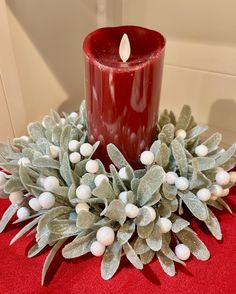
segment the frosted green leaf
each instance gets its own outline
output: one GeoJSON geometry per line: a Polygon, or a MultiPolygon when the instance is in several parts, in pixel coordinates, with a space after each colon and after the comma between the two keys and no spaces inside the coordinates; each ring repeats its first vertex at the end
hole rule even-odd
{"type": "Polygon", "coordinates": [[[145,175],[146,171],[146,169],[137,169],[139,170],[134,170],[135,178],[139,179],[143,177],[145,175]]]}
{"type": "Polygon", "coordinates": [[[99,217],[88,211],[84,210],[80,210],[77,217],[76,226],[80,229],[88,229],[92,227],[94,223],[96,223],[99,219],[99,217]]]}
{"type": "Polygon", "coordinates": [[[168,145],[169,144],[170,144],[174,138],[174,125],[170,123],[168,124],[166,124],[162,129],[162,133],[164,133],[166,137],[168,145]]]}
{"type": "Polygon", "coordinates": [[[224,152],[220,154],[218,158],[216,158],[216,166],[221,166],[225,163],[235,154],[236,150],[236,143],[232,145],[229,149],[224,152]]]}
{"type": "Polygon", "coordinates": [[[115,241],[113,244],[107,247],[105,253],[104,253],[101,265],[101,275],[104,280],[108,280],[109,279],[114,275],[118,268],[120,263],[121,255],[121,246],[118,241],[115,241]]]}
{"type": "Polygon", "coordinates": [[[176,198],[172,200],[168,200],[164,198],[162,198],[161,203],[163,205],[167,208],[172,212],[175,212],[177,210],[178,206],[178,200],[176,198]]]}
{"type": "Polygon", "coordinates": [[[17,178],[13,176],[6,182],[6,184],[4,186],[4,191],[9,194],[13,192],[22,191],[24,188],[19,178],[17,178]]]}
{"type": "Polygon", "coordinates": [[[179,240],[184,244],[189,247],[190,250],[193,255],[198,259],[203,261],[209,259],[210,255],[210,254],[204,243],[198,238],[196,234],[195,235],[192,231],[185,229],[176,234],[179,240]]]}
{"type": "Polygon", "coordinates": [[[164,255],[170,259],[183,265],[186,264],[178,258],[177,257],[174,252],[170,249],[169,245],[171,240],[171,235],[170,233],[166,233],[162,235],[162,246],[161,251],[164,255]]]}
{"type": "Polygon", "coordinates": [[[177,233],[190,225],[190,223],[184,219],[176,215],[172,214],[171,220],[172,222],[172,232],[177,233]]]}
{"type": "Polygon", "coordinates": [[[152,206],[159,202],[162,197],[160,193],[158,192],[157,192],[153,194],[151,198],[146,204],[148,206],[152,206]]]}
{"type": "Polygon", "coordinates": [[[68,198],[71,203],[72,199],[75,199],[76,197],[76,187],[73,183],[69,188],[68,193],[68,198]]]}
{"type": "Polygon", "coordinates": [[[223,206],[225,208],[232,214],[232,211],[229,206],[222,198],[218,198],[217,201],[217,202],[223,206]]]}
{"type": "Polygon", "coordinates": [[[107,151],[109,156],[111,160],[118,169],[122,169],[121,168],[126,166],[130,164],[126,161],[126,160],[122,153],[119,150],[114,144],[108,144],[107,147],[107,151]]]}
{"type": "Polygon", "coordinates": [[[51,110],[51,114],[53,118],[56,123],[60,123],[61,119],[60,115],[58,114],[59,113],[53,110],[51,110]]]}
{"type": "MultiPolygon", "coordinates": [[[[83,175],[80,181],[80,184],[87,185],[89,186],[91,190],[96,189],[95,186],[96,188],[94,181],[96,176],[95,174],[87,173],[83,175]]],[[[99,185],[100,186],[103,184],[99,185]]]]}
{"type": "Polygon", "coordinates": [[[174,111],[170,111],[169,114],[170,122],[174,125],[176,125],[176,118],[174,113],[172,112],[174,111]]]}
{"type": "Polygon", "coordinates": [[[30,189],[29,185],[34,185],[34,183],[29,175],[28,170],[29,172],[29,168],[25,167],[26,166],[21,165],[19,169],[19,173],[20,179],[22,183],[23,187],[24,186],[27,191],[31,192],[31,187],[30,189]]]}
{"type": "Polygon", "coordinates": [[[228,160],[223,164],[221,166],[225,171],[229,171],[235,167],[236,163],[236,159],[235,158],[231,158],[228,160]]]}
{"type": "Polygon", "coordinates": [[[161,141],[159,140],[155,140],[157,141],[154,141],[150,148],[150,150],[154,155],[155,157],[158,152],[161,145],[161,141]]]}
{"type": "Polygon", "coordinates": [[[30,258],[34,257],[35,256],[39,253],[48,245],[46,237],[44,240],[45,240],[44,244],[43,242],[40,244],[37,243],[30,248],[27,254],[27,257],[30,258]]]}
{"type": "Polygon", "coordinates": [[[170,150],[165,143],[162,143],[160,147],[158,152],[157,153],[155,158],[155,162],[160,166],[165,167],[168,165],[170,156],[170,150]]]}
{"type": "Polygon", "coordinates": [[[176,126],[176,130],[183,129],[183,130],[187,130],[188,127],[191,120],[191,109],[189,105],[184,105],[182,109],[178,120],[176,126]]]}
{"type": "Polygon", "coordinates": [[[60,166],[59,162],[56,160],[50,158],[40,157],[42,158],[37,158],[33,160],[32,164],[37,167],[45,168],[49,168],[58,169],[59,171],[60,166]]]}
{"type": "Polygon", "coordinates": [[[186,155],[183,147],[179,141],[175,139],[176,140],[173,140],[171,144],[172,152],[179,170],[180,171],[180,175],[184,177],[187,177],[188,169],[188,164],[186,155]]]}
{"type": "Polygon", "coordinates": [[[182,199],[185,204],[194,216],[200,220],[204,221],[205,220],[207,219],[208,215],[207,207],[206,207],[205,203],[201,202],[197,196],[191,192],[190,191],[186,193],[182,193],[180,192],[178,193],[179,195],[182,199]]]}
{"type": "Polygon", "coordinates": [[[192,160],[192,161],[197,163],[200,171],[203,171],[211,169],[215,167],[215,163],[216,164],[214,159],[209,157],[197,157],[192,160]]]}
{"type": "Polygon", "coordinates": [[[11,205],[10,205],[4,213],[0,221],[0,233],[3,232],[3,231],[11,219],[18,209],[18,205],[17,204],[13,204],[11,205]]]}
{"type": "Polygon", "coordinates": [[[132,236],[135,230],[135,224],[133,220],[128,220],[127,223],[126,221],[122,227],[121,226],[117,233],[117,238],[118,242],[122,245],[128,241],[132,236]]]}
{"type": "Polygon", "coordinates": [[[173,261],[166,256],[160,251],[158,252],[157,253],[157,257],[164,272],[170,276],[174,276],[176,274],[175,270],[175,266],[173,261]]]}
{"type": "Polygon", "coordinates": [[[85,166],[89,159],[85,159],[81,161],[75,165],[74,172],[77,176],[82,177],[86,172],[85,166]]]}
{"type": "Polygon", "coordinates": [[[19,176],[19,166],[18,164],[10,163],[1,163],[1,167],[5,168],[3,169],[11,173],[12,175],[19,176]]]}
{"type": "Polygon", "coordinates": [[[87,124],[87,120],[86,109],[86,105],[85,100],[83,100],[80,105],[79,114],[79,120],[80,124],[85,125],[87,124]]]}
{"type": "Polygon", "coordinates": [[[222,235],[220,225],[217,218],[216,217],[213,212],[209,209],[208,210],[208,216],[207,220],[204,221],[209,230],[212,234],[217,240],[221,240],[222,239],[222,235]]]}
{"type": "Polygon", "coordinates": [[[112,182],[113,188],[115,193],[118,194],[123,191],[126,191],[127,189],[124,184],[119,175],[114,165],[111,164],[110,167],[111,174],[112,178],[112,182]]]}
{"type": "Polygon", "coordinates": [[[30,230],[38,223],[40,218],[42,217],[40,216],[34,219],[21,229],[14,237],[11,241],[10,244],[11,245],[13,244],[19,239],[26,233],[30,230]]]}
{"type": "Polygon", "coordinates": [[[219,197],[216,202],[215,200],[211,200],[211,199],[206,202],[208,206],[214,207],[215,208],[219,210],[223,210],[223,206],[217,201],[220,199],[219,197]]]}
{"type": "Polygon", "coordinates": [[[39,122],[33,122],[35,123],[30,123],[27,128],[29,134],[32,139],[33,139],[36,143],[39,139],[44,138],[44,129],[41,123],[39,122]]]}
{"type": "Polygon", "coordinates": [[[115,199],[110,204],[107,209],[105,216],[112,220],[119,222],[121,226],[123,225],[126,219],[125,206],[123,202],[121,200],[115,199]]]}
{"type": "Polygon", "coordinates": [[[146,240],[148,246],[154,251],[159,251],[161,249],[162,245],[162,233],[159,226],[156,224],[155,224],[152,232],[148,238],[146,240]]]}
{"type": "Polygon", "coordinates": [[[52,130],[52,141],[55,145],[59,146],[57,145],[60,145],[60,139],[62,131],[62,128],[58,126],[55,126],[52,130]]]}
{"type": "Polygon", "coordinates": [[[84,236],[80,237],[75,239],[70,243],[65,246],[62,251],[62,254],[64,258],[69,259],[75,258],[86,254],[86,253],[90,252],[90,249],[91,245],[95,239],[96,232],[92,232],[84,236]]]}
{"type": "Polygon", "coordinates": [[[206,140],[201,144],[205,145],[208,149],[208,153],[210,153],[210,152],[215,150],[218,146],[220,143],[222,139],[222,135],[221,134],[217,132],[212,135],[206,140]]]}
{"type": "Polygon", "coordinates": [[[106,174],[106,171],[104,166],[102,162],[98,159],[96,159],[97,162],[99,166],[98,172],[96,173],[101,174],[106,174]]]}
{"type": "Polygon", "coordinates": [[[138,237],[134,243],[133,248],[136,253],[137,254],[139,255],[145,253],[151,249],[149,248],[147,243],[146,240],[142,239],[143,238],[138,237]]]}
{"type": "Polygon", "coordinates": [[[148,251],[140,255],[141,262],[144,264],[149,264],[152,260],[155,254],[155,252],[151,250],[148,251]]]}
{"type": "Polygon", "coordinates": [[[159,207],[158,205],[158,212],[162,218],[163,217],[169,218],[171,214],[171,209],[170,211],[169,207],[165,206],[163,203],[160,203],[159,207]]]}
{"type": "Polygon", "coordinates": [[[74,221],[67,219],[54,219],[48,224],[48,228],[51,234],[52,233],[60,235],[69,235],[77,233],[79,231],[77,225],[76,227],[75,221],[74,221]]]}
{"type": "Polygon", "coordinates": [[[46,275],[50,265],[52,263],[53,259],[58,251],[66,240],[68,239],[66,238],[63,239],[58,241],[53,247],[50,252],[47,256],[43,266],[42,274],[41,279],[41,285],[43,286],[44,284],[46,275]]]}
{"type": "Polygon", "coordinates": [[[43,120],[44,126],[45,124],[46,129],[52,129],[56,126],[56,122],[55,121],[51,116],[47,115],[45,116],[44,116],[43,120]]]}
{"type": "Polygon", "coordinates": [[[108,181],[104,180],[103,180],[99,186],[92,190],[92,194],[96,197],[100,198],[104,198],[108,200],[108,201],[112,201],[115,197],[115,194],[112,188],[110,183],[108,181]]]}
{"type": "Polygon", "coordinates": [[[140,226],[145,226],[149,224],[149,223],[153,221],[152,219],[152,215],[150,211],[147,206],[146,208],[145,206],[141,208],[140,209],[139,214],[136,219],[135,222],[140,226]]]}
{"type": "Polygon", "coordinates": [[[43,230],[47,225],[48,223],[54,219],[62,216],[67,215],[72,211],[72,209],[71,207],[61,206],[59,207],[53,208],[43,215],[39,222],[37,229],[37,234],[36,238],[38,241],[43,232],[43,230]]]}
{"type": "Polygon", "coordinates": [[[163,133],[159,133],[158,138],[161,142],[162,143],[167,144],[168,143],[166,135],[163,133]]]}
{"type": "Polygon", "coordinates": [[[165,198],[169,200],[171,200],[175,199],[175,198],[177,194],[177,189],[175,185],[171,185],[165,182],[164,182],[162,186],[163,193],[165,198]]]}
{"type": "Polygon", "coordinates": [[[154,226],[154,222],[150,222],[148,225],[144,226],[139,226],[138,224],[137,228],[137,232],[139,237],[143,239],[145,239],[149,237],[153,230],[154,226]]]}
{"type": "Polygon", "coordinates": [[[137,254],[135,252],[131,245],[128,242],[123,245],[124,254],[125,253],[127,258],[131,263],[132,265],[138,269],[143,269],[143,265],[137,254]]]}
{"type": "Polygon", "coordinates": [[[138,187],[140,183],[140,179],[134,178],[131,182],[131,188],[134,194],[137,194],[138,187]]]}
{"type": "Polygon", "coordinates": [[[60,167],[60,173],[62,177],[68,186],[69,186],[74,183],[74,180],[72,172],[70,165],[69,157],[67,153],[65,152],[63,156],[63,158],[60,167]]]}
{"type": "Polygon", "coordinates": [[[137,199],[140,205],[141,206],[142,206],[149,201],[154,193],[158,191],[160,187],[164,180],[165,175],[164,171],[161,167],[157,166],[155,166],[148,170],[144,177],[141,178],[140,183],[137,190],[137,199]]]}
{"type": "Polygon", "coordinates": [[[72,126],[69,125],[65,126],[62,130],[62,132],[60,138],[60,147],[66,151],[68,150],[68,146],[70,139],[71,131],[71,127],[72,126]]]}
{"type": "Polygon", "coordinates": [[[186,141],[189,142],[196,138],[206,131],[207,131],[208,127],[209,126],[197,126],[195,127],[188,132],[187,136],[186,141]]]}
{"type": "Polygon", "coordinates": [[[159,119],[158,124],[160,127],[161,128],[165,125],[169,123],[170,123],[170,118],[167,110],[165,109],[161,114],[159,119]]]}
{"type": "Polygon", "coordinates": [[[212,183],[211,182],[203,173],[199,172],[194,172],[191,179],[189,188],[192,190],[193,189],[198,189],[205,188],[210,187],[208,186],[212,183]]]}
{"type": "Polygon", "coordinates": [[[130,181],[135,177],[134,172],[134,171],[130,165],[129,165],[125,167],[125,170],[129,181],[130,181]]]}

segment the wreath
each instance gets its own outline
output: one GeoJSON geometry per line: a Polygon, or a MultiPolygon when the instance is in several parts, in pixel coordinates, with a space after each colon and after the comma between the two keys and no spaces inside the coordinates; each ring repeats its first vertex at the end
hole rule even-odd
{"type": "Polygon", "coordinates": [[[90,252],[96,256],[102,256],[101,269],[101,277],[106,280],[111,278],[117,270],[124,254],[136,269],[142,269],[144,265],[150,263],[155,255],[166,274],[175,276],[175,262],[183,264],[191,254],[200,260],[207,260],[210,256],[208,249],[190,226],[190,222],[183,217],[185,211],[190,211],[194,217],[203,222],[218,241],[223,237],[219,223],[211,208],[231,210],[224,198],[236,181],[236,172],[229,172],[235,165],[236,143],[227,150],[219,147],[221,136],[218,132],[203,140],[199,137],[207,130],[207,126],[196,125],[189,106],[184,106],[177,120],[172,111],[165,110],[160,116],[157,126],[156,138],[149,150],[143,152],[140,156],[140,160],[143,165],[142,169],[134,170],[116,146],[112,144],[107,144],[107,151],[112,163],[107,171],[101,161],[95,157],[94,153],[99,145],[99,141],[92,145],[88,143],[87,135],[85,102],[82,102],[79,113],[74,112],[61,116],[55,111],[43,118],[42,122],[36,122],[28,124],[28,136],[17,137],[9,144],[0,144],[0,165],[3,169],[0,173],[1,198],[9,198],[11,204],[3,215],[0,224],[0,233],[16,213],[17,219],[13,222],[26,224],[11,241],[11,245],[24,235],[35,234],[36,244],[28,251],[28,257],[33,257],[48,246],[52,248],[44,263],[42,274],[42,285],[50,264],[57,251],[62,250],[63,257],[68,259],[80,257],[90,252]]]}

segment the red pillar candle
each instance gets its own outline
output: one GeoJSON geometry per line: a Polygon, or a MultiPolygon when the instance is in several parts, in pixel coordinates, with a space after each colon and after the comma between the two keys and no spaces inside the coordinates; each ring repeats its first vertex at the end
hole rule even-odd
{"type": "Polygon", "coordinates": [[[139,166],[139,157],[141,152],[148,149],[154,140],[157,133],[156,124],[159,104],[161,85],[164,54],[165,43],[165,39],[159,32],[136,26],[122,26],[118,27],[109,27],[99,29],[91,33],[85,38],[83,46],[85,57],[85,78],[86,100],[88,124],[88,137],[90,142],[101,141],[97,156],[104,162],[108,161],[106,150],[106,145],[112,143],[116,145],[134,168],[139,166]],[[130,43],[131,53],[127,61],[122,61],[118,51],[123,34],[127,34],[130,43]]]}

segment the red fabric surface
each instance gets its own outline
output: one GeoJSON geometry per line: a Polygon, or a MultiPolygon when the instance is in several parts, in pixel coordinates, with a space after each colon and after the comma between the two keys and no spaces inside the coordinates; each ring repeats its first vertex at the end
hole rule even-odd
{"type": "MultiPolygon", "coordinates": [[[[21,239],[9,248],[9,243],[12,237],[19,231],[20,225],[9,225],[6,230],[0,236],[0,293],[21,293],[19,294],[32,293],[120,293],[192,293],[205,294],[218,293],[236,293],[236,237],[235,233],[236,225],[236,218],[225,211],[216,213],[220,220],[223,234],[223,240],[219,242],[214,239],[202,225],[199,230],[197,224],[193,221],[193,226],[196,230],[211,252],[211,257],[209,261],[201,262],[192,257],[187,263],[187,268],[177,265],[177,275],[174,277],[168,277],[162,270],[158,261],[154,259],[151,264],[145,266],[142,272],[132,267],[124,257],[122,260],[120,268],[114,277],[108,281],[104,281],[100,276],[100,264],[101,258],[93,257],[89,254],[83,257],[72,260],[63,260],[60,254],[56,258],[51,267],[48,274],[46,286],[41,287],[40,283],[42,266],[46,255],[46,251],[39,256],[31,259],[26,258],[26,253],[33,243],[33,236],[21,239]]],[[[234,188],[227,200],[234,212],[236,211],[236,188],[234,188]]],[[[0,200],[0,216],[9,204],[9,200],[0,200]]]]}

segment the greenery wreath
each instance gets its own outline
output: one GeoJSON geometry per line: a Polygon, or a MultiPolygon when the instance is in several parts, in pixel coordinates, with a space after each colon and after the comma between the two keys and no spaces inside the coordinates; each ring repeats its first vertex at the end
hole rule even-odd
{"type": "Polygon", "coordinates": [[[24,235],[35,233],[37,243],[28,251],[28,257],[34,257],[48,245],[52,247],[45,261],[42,273],[42,285],[49,266],[57,251],[62,248],[63,258],[75,258],[91,252],[94,256],[102,256],[101,274],[104,279],[110,279],[119,267],[121,256],[125,255],[135,268],[141,269],[156,256],[165,272],[171,276],[175,275],[175,262],[183,264],[192,253],[198,260],[207,260],[211,255],[204,244],[190,227],[190,222],[183,218],[184,210],[188,210],[198,219],[204,223],[215,238],[220,240],[222,236],[219,222],[210,207],[232,211],[222,197],[229,195],[229,188],[236,183],[236,172],[229,172],[235,165],[236,143],[227,150],[220,148],[221,135],[217,132],[205,140],[200,140],[200,135],[207,130],[207,126],[200,126],[195,123],[189,106],[184,106],[177,121],[173,112],[165,110],[160,116],[157,126],[157,137],[148,151],[144,151],[139,158],[144,165],[143,169],[135,170],[131,167],[119,150],[112,143],[106,147],[112,163],[109,172],[105,170],[103,163],[98,159],[91,159],[99,144],[90,145],[87,141],[86,114],[85,103],[82,102],[79,113],[74,112],[61,116],[56,112],[52,111],[51,115],[45,116],[41,122],[30,123],[28,127],[29,135],[14,139],[12,143],[0,145],[1,169],[0,176],[1,198],[9,198],[11,204],[2,217],[0,224],[1,233],[13,216],[17,213],[16,223],[28,221],[12,240],[10,245],[24,235]]]}

